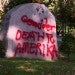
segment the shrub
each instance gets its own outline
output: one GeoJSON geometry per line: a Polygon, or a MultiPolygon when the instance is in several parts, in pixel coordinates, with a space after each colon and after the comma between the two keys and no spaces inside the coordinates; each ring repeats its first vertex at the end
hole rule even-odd
{"type": "Polygon", "coordinates": [[[4,57],[5,55],[5,42],[1,41],[0,42],[0,57],[4,57]]]}
{"type": "Polygon", "coordinates": [[[75,50],[75,37],[71,34],[67,34],[63,37],[62,42],[62,43],[59,48],[59,52],[63,53],[64,54],[68,54],[68,58],[69,56],[73,51],[74,54],[75,50]]]}

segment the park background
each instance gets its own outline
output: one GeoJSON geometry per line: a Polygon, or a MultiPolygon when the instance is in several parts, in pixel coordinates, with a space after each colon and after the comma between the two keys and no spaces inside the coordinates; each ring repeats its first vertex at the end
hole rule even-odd
{"type": "Polygon", "coordinates": [[[20,58],[4,58],[5,52],[5,43],[2,41],[0,41],[0,75],[75,75],[75,0],[0,0],[0,28],[2,25],[2,20],[5,14],[11,9],[16,6],[21,4],[32,3],[41,3],[46,5],[50,11],[51,12],[53,13],[56,19],[57,27],[57,34],[59,49],[58,47],[59,53],[59,59],[56,61],[52,61],[52,62],[36,59],[20,58]]]}

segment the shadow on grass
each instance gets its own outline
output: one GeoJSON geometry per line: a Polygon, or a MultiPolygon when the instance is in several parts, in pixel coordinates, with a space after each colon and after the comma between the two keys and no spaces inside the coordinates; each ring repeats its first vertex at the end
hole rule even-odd
{"type": "Polygon", "coordinates": [[[46,61],[38,59],[34,59],[22,58],[0,58],[0,75],[74,75],[75,73],[75,62],[71,62],[67,63],[62,60],[60,60],[53,62],[46,61]]]}
{"type": "Polygon", "coordinates": [[[60,53],[59,57],[61,58],[58,58],[64,61],[65,62],[69,62],[67,63],[71,62],[75,62],[75,53],[71,53],[68,57],[68,54],[66,54],[60,53]]]}

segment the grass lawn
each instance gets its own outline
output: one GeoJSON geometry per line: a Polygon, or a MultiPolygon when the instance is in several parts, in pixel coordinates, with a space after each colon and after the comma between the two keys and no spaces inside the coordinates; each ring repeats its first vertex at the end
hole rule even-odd
{"type": "MultiPolygon", "coordinates": [[[[68,62],[65,60],[58,59],[60,60],[53,62],[51,62],[38,59],[34,59],[22,58],[0,58],[0,75],[75,75],[75,60],[70,60],[72,61],[68,62]]],[[[75,54],[73,55],[72,53],[72,58],[73,56],[74,58],[75,54]]]]}

